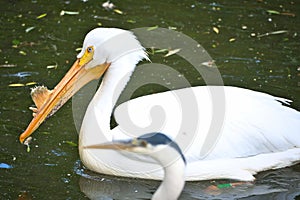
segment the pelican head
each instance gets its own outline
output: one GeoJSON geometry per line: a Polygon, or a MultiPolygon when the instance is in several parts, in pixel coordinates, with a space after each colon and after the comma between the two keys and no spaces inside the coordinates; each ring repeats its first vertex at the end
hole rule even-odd
{"type": "MultiPolygon", "coordinates": [[[[97,28],[92,30],[86,35],[81,52],[77,56],[80,65],[84,65],[86,69],[95,67],[99,65],[102,65],[106,63],[112,63],[122,56],[129,54],[133,52],[143,52],[143,48],[132,32],[127,31],[122,29],[112,28],[97,28]]],[[[137,55],[137,59],[141,59],[145,57],[145,53],[142,53],[141,57],[137,55]]]]}
{"type": "Polygon", "coordinates": [[[177,199],[181,193],[183,189],[185,181],[184,175],[184,171],[186,163],[185,158],[180,148],[177,143],[172,140],[164,134],[160,133],[148,133],[136,138],[128,140],[121,140],[108,143],[92,145],[83,147],[86,149],[111,149],[119,151],[124,151],[136,153],[141,154],[152,157],[154,159],[164,168],[164,178],[161,184],[151,199],[177,199]],[[171,161],[170,158],[176,158],[171,161]]]}
{"type": "Polygon", "coordinates": [[[77,59],[70,69],[54,89],[50,91],[46,89],[40,90],[38,88],[32,91],[33,95],[32,96],[37,108],[33,108],[34,113],[34,117],[24,132],[20,135],[19,139],[21,143],[33,133],[47,117],[51,116],[81,88],[89,82],[100,77],[107,71],[118,68],[122,70],[126,70],[133,71],[136,64],[141,60],[148,57],[147,56],[143,48],[132,32],[115,28],[97,28],[92,30],[86,35],[81,52],[77,55],[77,59]],[[127,56],[129,61],[132,62],[132,69],[125,69],[115,64],[119,59],[127,56]]]}

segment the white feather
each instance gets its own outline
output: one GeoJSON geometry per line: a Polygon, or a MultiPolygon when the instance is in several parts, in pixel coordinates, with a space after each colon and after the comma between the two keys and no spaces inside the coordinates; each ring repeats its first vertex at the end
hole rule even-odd
{"type": "MultiPolygon", "coordinates": [[[[151,179],[163,179],[163,173],[162,168],[151,160],[146,161],[113,151],[88,150],[81,148],[92,144],[133,137],[149,132],[161,132],[169,136],[179,144],[187,160],[187,169],[186,174],[187,180],[197,180],[223,178],[246,180],[254,180],[253,175],[260,171],[289,166],[300,161],[300,112],[286,106],[291,101],[263,93],[241,88],[221,86],[202,86],[177,90],[140,97],[120,105],[115,111],[115,117],[119,125],[111,131],[110,126],[110,118],[116,101],[129,80],[135,66],[142,58],[147,58],[142,48],[115,59],[106,73],[101,85],[88,107],[82,124],[79,142],[79,150],[82,161],[87,167],[96,172],[115,175],[151,179]],[[212,92],[219,92],[225,96],[217,101],[212,101],[212,92]],[[207,138],[211,139],[208,145],[207,138]],[[216,125],[220,129],[214,129],[216,125]]],[[[83,46],[88,46],[98,41],[97,38],[87,38],[83,46]]],[[[129,31],[126,38],[137,41],[129,31]]],[[[95,59],[94,64],[104,60],[98,56],[99,60],[95,59]]],[[[111,57],[114,50],[106,50],[111,57]]]]}

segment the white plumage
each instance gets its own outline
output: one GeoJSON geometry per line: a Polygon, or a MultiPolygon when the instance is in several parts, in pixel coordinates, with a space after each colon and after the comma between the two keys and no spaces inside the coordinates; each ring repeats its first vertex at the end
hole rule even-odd
{"type": "MultiPolygon", "coordinates": [[[[224,86],[201,86],[160,93],[137,98],[123,104],[116,108],[115,117],[119,125],[110,131],[110,119],[114,105],[129,79],[136,65],[141,59],[146,58],[145,51],[141,48],[114,59],[103,78],[102,84],[96,93],[87,110],[82,125],[79,141],[79,148],[81,159],[86,166],[96,172],[121,176],[155,179],[162,179],[163,175],[161,167],[149,160],[148,161],[111,151],[104,153],[98,150],[83,149],[82,146],[87,146],[92,144],[126,138],[140,135],[146,132],[162,132],[174,139],[182,149],[187,160],[186,180],[197,180],[223,178],[227,178],[243,180],[254,180],[253,175],[260,171],[288,166],[297,163],[300,158],[300,113],[286,106],[290,101],[263,93],[240,88],[224,86]],[[189,127],[182,131],[181,126],[182,106],[176,97],[189,92],[195,94],[198,106],[194,108],[198,117],[189,119],[194,126],[196,120],[196,131],[189,133],[189,127]],[[211,120],[213,115],[224,114],[221,131],[215,142],[206,154],[201,154],[205,139],[210,132],[211,120]],[[219,99],[225,104],[225,113],[218,113],[211,101],[211,91],[216,92],[220,91],[225,93],[225,99],[219,99]],[[163,109],[165,121],[158,126],[148,127],[155,119],[151,118],[151,111],[154,107],[163,109]],[[128,120],[134,122],[135,126],[128,127],[128,120]],[[124,118],[124,112],[128,112],[129,119],[124,118]],[[143,132],[143,127],[148,130],[143,132]]],[[[83,47],[93,46],[101,41],[102,36],[116,30],[126,35],[127,39],[135,41],[135,37],[129,32],[117,29],[109,29],[99,28],[93,30],[85,39],[83,47]]],[[[97,64],[97,58],[86,64],[87,69],[97,64]]],[[[116,50],[105,49],[106,55],[110,56],[116,50]]],[[[101,57],[96,50],[102,47],[96,45],[95,55],[101,57]]],[[[188,99],[181,102],[189,102],[188,99]]]]}
{"type": "Polygon", "coordinates": [[[113,149],[119,151],[131,152],[153,158],[156,162],[163,167],[164,172],[164,176],[163,180],[161,184],[153,195],[151,199],[154,200],[174,200],[178,198],[184,188],[185,180],[184,173],[185,175],[185,168],[186,162],[181,150],[177,144],[164,134],[160,133],[148,133],[134,139],[124,140],[120,140],[108,143],[92,145],[93,146],[85,146],[84,149],[113,149]]]}
{"type": "Polygon", "coordinates": [[[98,28],[89,32],[84,41],[82,50],[77,57],[78,58],[65,76],[53,90],[49,91],[45,88],[41,88],[34,93],[33,99],[37,107],[34,111],[34,117],[24,132],[20,136],[20,142],[24,142],[43,121],[54,113],[85,84],[94,79],[98,78],[105,72],[100,86],[89,104],[83,120],[79,137],[79,153],[84,164],[90,169],[96,172],[120,176],[135,177],[153,179],[163,179],[162,168],[150,159],[145,160],[138,156],[134,157],[112,151],[103,152],[98,150],[82,148],[94,144],[135,137],[148,132],[160,132],[167,135],[178,143],[187,160],[186,180],[193,180],[227,178],[245,180],[254,180],[254,174],[260,171],[288,166],[300,161],[300,112],[288,107],[290,101],[263,93],[241,88],[222,86],[203,86],[188,88],[139,97],[123,104],[115,109],[115,118],[119,125],[111,131],[110,124],[111,116],[115,105],[137,65],[143,59],[148,59],[143,47],[132,33],[124,30],[113,28],[98,28]]]}

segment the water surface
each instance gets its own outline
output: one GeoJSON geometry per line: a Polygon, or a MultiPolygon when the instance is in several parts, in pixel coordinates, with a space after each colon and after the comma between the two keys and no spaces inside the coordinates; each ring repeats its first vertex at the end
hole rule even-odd
{"type": "MultiPolygon", "coordinates": [[[[11,1],[0,1],[1,16],[0,73],[0,129],[1,133],[0,174],[1,179],[0,190],[0,199],[87,199],[98,195],[100,199],[143,199],[151,196],[160,182],[113,177],[96,174],[84,168],[80,163],[77,148],[71,144],[76,143],[78,135],[72,117],[72,107],[70,102],[44,124],[36,131],[30,152],[26,152],[26,147],[18,143],[18,136],[24,130],[31,119],[31,111],[26,108],[33,105],[29,95],[32,82],[53,88],[63,76],[75,59],[85,34],[91,29],[100,26],[129,29],[155,26],[174,29],[189,36],[204,46],[216,63],[222,75],[225,85],[232,85],[261,91],[293,100],[292,107],[300,111],[300,87],[299,23],[300,6],[298,2],[278,0],[236,1],[186,1],[166,1],[126,0],[113,2],[123,14],[105,10],[102,6],[102,2],[97,0],[71,1],[47,0],[41,1],[37,0],[11,1]],[[77,15],[60,15],[62,10],[80,13],[77,15]],[[10,84],[28,84],[31,86],[11,87],[10,84]]],[[[211,186],[231,182],[226,180],[187,183],[181,199],[231,199],[235,198],[246,199],[300,199],[300,165],[257,174],[257,181],[219,190],[211,190],[211,186]]],[[[150,56],[155,62],[168,64],[179,70],[188,78],[192,85],[201,85],[206,84],[185,66],[186,62],[175,55],[165,59],[162,55],[150,56]]],[[[164,89],[159,87],[147,87],[137,92],[136,96],[160,91],[164,89]]]]}

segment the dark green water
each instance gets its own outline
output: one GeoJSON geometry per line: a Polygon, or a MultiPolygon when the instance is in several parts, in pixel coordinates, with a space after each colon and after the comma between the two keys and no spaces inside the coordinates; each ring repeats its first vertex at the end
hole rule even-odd
{"type": "MultiPolygon", "coordinates": [[[[172,27],[199,42],[210,54],[218,66],[225,84],[253,89],[294,100],[292,106],[300,111],[300,60],[299,43],[300,6],[298,1],[270,0],[244,1],[158,1],[134,0],[112,1],[123,14],[105,10],[102,6],[102,1],[97,0],[75,1],[1,0],[0,5],[1,39],[0,48],[0,135],[0,162],[12,167],[8,170],[1,164],[0,173],[0,199],[86,199],[93,189],[105,199],[136,199],[150,196],[160,182],[112,177],[94,174],[81,166],[77,150],[70,142],[77,143],[78,135],[73,122],[71,102],[67,103],[59,112],[49,119],[36,131],[30,152],[26,153],[26,147],[18,143],[18,136],[24,130],[31,119],[31,111],[26,108],[33,105],[29,93],[32,86],[14,87],[8,85],[17,83],[25,84],[33,82],[53,88],[69,68],[77,55],[76,48],[80,48],[85,34],[91,29],[101,25],[107,27],[118,27],[126,29],[153,26],[167,28],[172,27]],[[78,15],[60,15],[62,10],[79,12],[78,15]],[[57,65],[57,68],[46,68],[50,65],[57,65]],[[212,27],[217,27],[220,32],[214,31],[212,27]],[[280,14],[270,14],[277,10],[280,14]],[[43,14],[48,14],[38,19],[43,14]]],[[[214,193],[205,189],[209,186],[229,181],[204,181],[187,184],[181,199],[235,198],[256,199],[300,199],[300,165],[289,168],[257,174],[257,182],[220,190],[214,193]]],[[[179,69],[186,63],[176,56],[165,58],[158,55],[151,58],[158,62],[165,63],[179,69]]],[[[183,70],[184,74],[194,86],[203,84],[191,71],[183,70]]],[[[149,93],[149,88],[144,88],[138,95],[149,93]]],[[[150,88],[150,92],[158,92],[162,88],[150,88]]]]}

